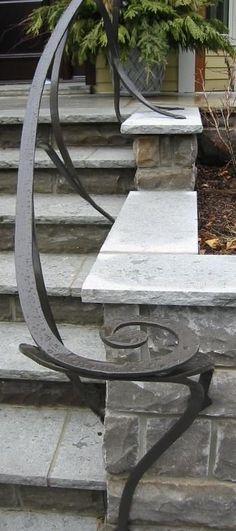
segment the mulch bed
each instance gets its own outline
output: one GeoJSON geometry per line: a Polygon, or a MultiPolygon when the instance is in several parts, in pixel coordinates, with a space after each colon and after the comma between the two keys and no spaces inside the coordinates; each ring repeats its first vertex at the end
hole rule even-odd
{"type": "Polygon", "coordinates": [[[198,194],[199,226],[199,234],[200,254],[236,254],[236,179],[230,166],[220,167],[215,167],[203,165],[198,165],[198,173],[196,187],[198,194]]]}

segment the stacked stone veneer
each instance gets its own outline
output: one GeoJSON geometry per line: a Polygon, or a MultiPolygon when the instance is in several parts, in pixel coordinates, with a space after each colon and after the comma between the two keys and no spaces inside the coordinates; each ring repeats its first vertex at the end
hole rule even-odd
{"type": "MultiPolygon", "coordinates": [[[[214,403],[199,415],[193,424],[147,472],[136,490],[131,511],[130,531],[204,531],[212,529],[223,531],[236,529],[236,328],[236,286],[235,281],[236,257],[197,256],[197,233],[194,227],[196,215],[193,192],[162,192],[168,188],[164,161],[170,158],[172,171],[168,174],[175,190],[184,188],[183,173],[172,173],[178,166],[177,161],[189,170],[186,189],[192,188],[195,151],[195,132],[190,130],[175,137],[176,122],[169,134],[161,136],[156,123],[156,135],[142,116],[139,123],[132,117],[122,126],[124,132],[136,134],[135,151],[139,166],[137,173],[137,183],[143,179],[144,188],[160,188],[160,192],[142,191],[131,194],[107,239],[95,264],[83,287],[82,295],[84,302],[104,302],[104,322],[109,332],[112,323],[138,316],[149,317],[153,320],[167,319],[171,328],[171,323],[190,327],[196,335],[203,353],[213,352],[216,367],[209,393],[214,403]],[[189,222],[185,219],[189,203],[189,222]]],[[[115,531],[121,494],[130,470],[166,431],[185,409],[188,399],[188,391],[182,385],[162,383],[122,382],[107,383],[104,453],[107,476],[108,506],[106,531],[115,531]]],[[[145,346],[136,351],[113,351],[107,348],[107,359],[147,360],[156,355],[157,336],[153,336],[150,328],[149,350],[145,346]]],[[[166,347],[171,338],[165,337],[166,347]]]]}
{"type": "Polygon", "coordinates": [[[198,148],[197,139],[196,135],[159,135],[145,135],[134,140],[134,150],[137,167],[135,178],[136,189],[185,189],[194,190],[196,172],[195,163],[197,156],[198,148]]]}
{"type": "MultiPolygon", "coordinates": [[[[236,457],[236,394],[235,389],[236,377],[235,308],[212,307],[112,305],[106,305],[106,323],[119,316],[124,319],[140,314],[156,319],[165,317],[170,322],[188,325],[197,334],[202,352],[215,351],[216,368],[210,393],[213,404],[204,411],[185,434],[168,450],[146,474],[138,487],[132,508],[131,517],[143,530],[206,529],[216,529],[220,531],[236,528],[236,457]]],[[[119,502],[125,478],[128,473],[144,454],[160,438],[183,411],[187,403],[188,393],[184,387],[176,384],[143,384],[139,382],[125,383],[108,383],[104,447],[106,467],[108,474],[108,520],[111,524],[116,522],[119,502]]]]}
{"type": "Polygon", "coordinates": [[[189,190],[193,190],[195,185],[196,169],[195,164],[198,152],[198,148],[197,133],[202,133],[202,124],[199,112],[197,108],[187,108],[183,110],[175,111],[175,114],[181,117],[176,119],[158,116],[153,112],[138,112],[131,116],[122,126],[121,131],[125,134],[131,134],[135,135],[133,145],[137,168],[135,177],[136,189],[148,189],[173,190],[178,189],[189,190]]]}

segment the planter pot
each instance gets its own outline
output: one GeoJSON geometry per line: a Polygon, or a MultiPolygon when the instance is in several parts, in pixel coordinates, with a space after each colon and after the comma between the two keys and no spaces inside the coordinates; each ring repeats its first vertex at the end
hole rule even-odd
{"type": "Polygon", "coordinates": [[[127,63],[125,63],[124,67],[127,73],[127,74],[141,93],[149,95],[154,94],[159,94],[160,92],[165,73],[166,68],[164,64],[159,64],[155,65],[152,71],[152,74],[147,78],[145,70],[145,66],[143,62],[139,60],[140,56],[137,50],[133,49],[130,53],[127,63]]]}
{"type": "MultiPolygon", "coordinates": [[[[160,93],[161,87],[165,74],[165,65],[156,65],[153,70],[152,75],[149,76],[148,81],[145,71],[144,64],[139,61],[139,56],[138,51],[134,49],[131,52],[128,60],[125,64],[124,67],[127,74],[141,93],[148,95],[155,95],[160,93]]],[[[113,94],[113,89],[112,74],[108,63],[103,55],[99,54],[96,61],[96,84],[94,88],[95,93],[113,94]]],[[[128,91],[123,87],[121,87],[121,93],[127,96],[128,91]]]]}

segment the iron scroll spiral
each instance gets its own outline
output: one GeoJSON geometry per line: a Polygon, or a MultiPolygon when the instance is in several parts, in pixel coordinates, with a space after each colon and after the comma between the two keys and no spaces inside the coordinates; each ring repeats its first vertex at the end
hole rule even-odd
{"type": "MultiPolygon", "coordinates": [[[[96,405],[86,394],[85,385],[80,381],[81,376],[95,379],[152,382],[174,382],[188,387],[190,391],[190,398],[185,412],[175,424],[147,454],[133,470],[126,484],[121,500],[117,531],[129,531],[129,515],[133,494],[140,479],[149,467],[188,427],[194,420],[200,410],[209,405],[208,390],[212,375],[213,367],[212,360],[208,357],[198,354],[198,346],[195,338],[189,330],[182,331],[164,322],[156,323],[140,319],[116,325],[110,333],[102,333],[102,340],[114,348],[124,348],[135,349],[148,342],[148,334],[143,331],[144,326],[149,327],[153,326],[172,330],[176,338],[173,353],[162,357],[152,358],[135,362],[129,360],[110,362],[87,359],[69,350],[63,343],[51,309],[44,281],[37,241],[34,211],[34,162],[38,119],[42,94],[49,67],[53,64],[52,73],[51,114],[53,130],[59,154],[49,145],[43,146],[62,175],[68,179],[71,184],[82,197],[112,222],[112,217],[101,209],[89,196],[78,177],[65,144],[60,124],[58,106],[58,87],[59,69],[68,30],[83,0],[72,0],[67,9],[62,16],[48,42],[38,64],[29,94],[22,134],[17,193],[15,245],[15,257],[18,291],[24,318],[34,341],[35,345],[21,345],[21,350],[24,354],[40,364],[57,371],[63,371],[85,397],[90,407],[96,414],[100,414],[96,405]],[[116,338],[120,329],[138,325],[143,329],[133,339],[132,344],[122,342],[116,338]],[[188,377],[196,374],[200,375],[198,383],[188,377]]],[[[127,76],[119,60],[117,41],[118,10],[114,16],[114,26],[101,0],[95,0],[102,16],[107,34],[111,60],[114,69],[115,89],[115,106],[118,119],[121,119],[119,103],[119,87],[120,79],[127,90],[150,109],[167,116],[180,117],[161,107],[156,107],[145,100],[127,76]]],[[[117,9],[120,4],[116,1],[115,5],[117,9]]]]}

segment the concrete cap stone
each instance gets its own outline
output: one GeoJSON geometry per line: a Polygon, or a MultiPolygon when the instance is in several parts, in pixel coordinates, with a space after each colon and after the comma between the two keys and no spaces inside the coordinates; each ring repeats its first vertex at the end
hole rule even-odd
{"type": "Polygon", "coordinates": [[[94,265],[82,287],[82,301],[87,302],[99,302],[117,304],[182,305],[193,306],[236,306],[236,256],[176,254],[128,254],[100,253],[94,265]]]}
{"type": "Polygon", "coordinates": [[[165,135],[178,134],[194,134],[201,133],[203,129],[200,113],[198,107],[185,107],[183,110],[172,111],[174,114],[182,116],[184,118],[175,118],[159,114],[153,111],[134,112],[128,119],[124,121],[121,127],[121,133],[126,134],[150,135],[159,134],[165,135]]]}
{"type": "Polygon", "coordinates": [[[157,192],[149,191],[137,191],[130,193],[121,210],[116,221],[106,239],[101,249],[101,253],[124,253],[122,252],[151,254],[156,253],[198,253],[197,214],[197,201],[196,192],[184,191],[157,192]]]}

